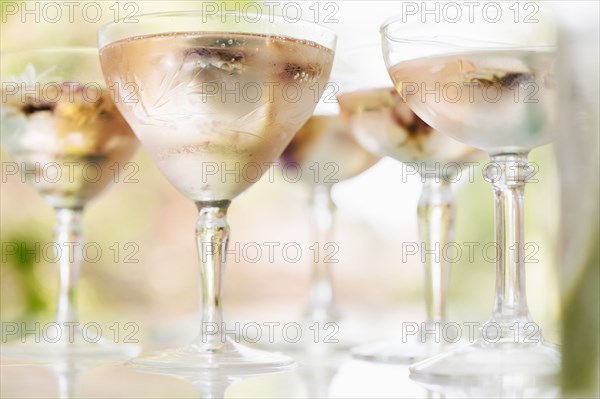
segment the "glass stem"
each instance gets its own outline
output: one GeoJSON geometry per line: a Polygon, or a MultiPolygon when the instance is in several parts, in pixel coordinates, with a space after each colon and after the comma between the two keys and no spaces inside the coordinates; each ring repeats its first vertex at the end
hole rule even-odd
{"type": "Polygon", "coordinates": [[[196,345],[210,352],[217,351],[225,345],[225,338],[221,333],[223,320],[222,311],[222,282],[226,260],[226,254],[230,231],[226,216],[230,201],[220,201],[198,202],[196,204],[199,211],[199,216],[196,226],[197,249],[199,254],[202,300],[202,317],[201,334],[196,341],[196,345]]]}
{"type": "Polygon", "coordinates": [[[83,209],[60,208],[56,210],[56,222],[54,232],[55,242],[59,251],[59,288],[57,302],[57,309],[55,319],[59,326],[64,329],[64,323],[74,323],[78,321],[76,306],[77,291],[80,269],[83,258],[83,248],[84,242],[82,220],[83,209]]]}
{"type": "Polygon", "coordinates": [[[335,211],[336,207],[331,198],[331,191],[332,185],[319,184],[313,187],[311,195],[311,219],[314,236],[316,240],[317,249],[314,253],[318,259],[314,259],[310,283],[309,302],[305,315],[308,320],[326,322],[337,320],[337,312],[335,308],[332,278],[332,273],[330,265],[325,258],[326,254],[324,251],[327,243],[332,242],[332,237],[335,211]]]}
{"type": "Polygon", "coordinates": [[[225,398],[225,392],[234,381],[226,378],[223,378],[219,380],[202,380],[190,381],[195,388],[198,398],[207,399],[216,399],[225,398]]]}
{"type": "Polygon", "coordinates": [[[80,371],[75,364],[68,362],[56,364],[53,368],[53,370],[57,377],[58,393],[58,398],[63,399],[67,399],[76,398],[78,389],[77,388],[80,371]]]}
{"type": "Polygon", "coordinates": [[[443,253],[447,245],[453,238],[454,204],[451,187],[447,180],[440,176],[425,175],[423,187],[418,205],[419,234],[421,242],[427,252],[425,254],[425,294],[427,313],[427,323],[442,323],[446,321],[446,305],[450,274],[450,265],[443,253]]]}
{"type": "Polygon", "coordinates": [[[495,300],[493,312],[490,322],[498,323],[501,327],[503,336],[514,335],[514,323],[520,323],[519,328],[523,329],[531,319],[526,300],[525,279],[525,272],[523,259],[524,243],[524,192],[529,165],[526,154],[504,154],[492,156],[490,166],[486,169],[487,178],[492,182],[495,200],[495,216],[497,253],[496,286],[495,300]]]}

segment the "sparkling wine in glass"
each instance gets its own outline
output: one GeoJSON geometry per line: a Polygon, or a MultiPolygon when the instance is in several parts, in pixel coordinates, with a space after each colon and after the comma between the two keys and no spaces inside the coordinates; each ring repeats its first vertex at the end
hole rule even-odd
{"type": "MultiPolygon", "coordinates": [[[[337,183],[353,177],[363,172],[374,164],[378,159],[359,145],[340,118],[339,114],[323,114],[312,116],[301,128],[280,157],[284,166],[296,166],[301,172],[301,180],[311,188],[310,202],[312,231],[315,242],[321,249],[333,248],[335,204],[331,196],[332,187],[337,183]]],[[[318,323],[319,328],[327,328],[326,323],[339,323],[343,320],[335,304],[331,263],[325,256],[320,256],[313,265],[309,290],[309,300],[305,311],[303,323],[308,328],[318,323]]]]}
{"type": "Polygon", "coordinates": [[[180,369],[235,369],[252,367],[281,368],[294,363],[288,357],[245,348],[226,335],[222,314],[222,284],[229,230],[226,214],[231,201],[258,179],[243,172],[251,166],[261,174],[276,160],[297,131],[312,113],[327,83],[333,60],[335,35],[328,30],[306,22],[289,23],[283,19],[257,15],[251,16],[233,13],[210,15],[198,12],[152,14],[138,17],[138,24],[111,23],[99,32],[101,63],[107,82],[117,87],[120,95],[132,94],[133,101],[118,103],[119,109],[167,179],[184,195],[195,203],[199,211],[196,232],[200,261],[203,308],[200,335],[189,346],[134,360],[139,365],[180,369]]]}
{"type": "Polygon", "coordinates": [[[1,138],[3,148],[9,153],[22,176],[35,187],[49,205],[55,208],[57,221],[54,230],[59,262],[59,287],[55,320],[60,337],[51,337],[51,342],[39,342],[39,336],[24,345],[6,345],[2,352],[8,354],[42,356],[74,356],[131,354],[137,352],[136,346],[116,345],[103,339],[95,343],[83,337],[76,310],[76,300],[80,268],[83,257],[82,249],[84,244],[82,220],[84,207],[113,181],[116,170],[121,170],[140,144],[129,126],[117,109],[104,83],[95,48],[78,48],[73,47],[2,52],[2,77],[1,138]]]}
{"type": "Polygon", "coordinates": [[[392,87],[357,90],[340,94],[338,98],[343,118],[359,142],[367,149],[380,157],[388,156],[404,163],[422,178],[423,187],[417,208],[421,249],[436,252],[425,256],[425,300],[427,312],[425,328],[399,339],[367,344],[353,349],[353,355],[358,358],[377,361],[408,363],[423,359],[440,351],[447,342],[441,340],[436,342],[433,334],[427,335],[425,331],[441,331],[447,320],[446,302],[450,277],[450,264],[442,251],[453,241],[455,210],[451,183],[460,180],[464,162],[476,160],[480,154],[478,150],[449,138],[436,131],[416,115],[392,87]]]}
{"type": "Polygon", "coordinates": [[[493,381],[500,380],[504,383],[529,384],[553,380],[559,369],[559,355],[555,347],[544,342],[539,326],[534,323],[528,308],[525,292],[524,245],[524,191],[526,182],[533,174],[533,169],[527,160],[528,153],[534,148],[552,141],[553,119],[555,112],[555,85],[554,70],[556,29],[554,18],[548,10],[538,5],[535,24],[511,17],[508,5],[503,5],[500,19],[494,23],[480,18],[470,22],[429,24],[416,19],[407,21],[405,16],[393,18],[381,27],[384,57],[397,90],[419,117],[437,130],[457,140],[484,150],[490,155],[490,162],[483,171],[494,188],[497,255],[496,292],[492,316],[482,330],[482,336],[472,344],[439,355],[412,366],[410,375],[420,380],[445,380],[459,383],[493,381]]]}

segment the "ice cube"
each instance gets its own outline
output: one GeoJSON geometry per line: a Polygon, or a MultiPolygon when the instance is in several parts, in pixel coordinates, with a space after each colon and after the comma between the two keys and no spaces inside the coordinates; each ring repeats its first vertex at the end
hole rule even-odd
{"type": "Polygon", "coordinates": [[[228,48],[219,49],[204,47],[186,49],[184,56],[184,63],[203,70],[213,68],[229,74],[238,74],[243,71],[245,60],[245,54],[242,50],[236,49],[226,49],[228,48]]]}

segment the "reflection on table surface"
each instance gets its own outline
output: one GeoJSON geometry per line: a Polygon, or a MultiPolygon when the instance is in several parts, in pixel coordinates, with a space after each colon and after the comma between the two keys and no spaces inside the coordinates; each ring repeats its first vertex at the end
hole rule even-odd
{"type": "Polygon", "coordinates": [[[471,397],[556,397],[559,390],[555,387],[527,387],[521,390],[506,389],[500,384],[476,387],[471,385],[425,386],[409,378],[408,366],[371,363],[353,359],[346,352],[318,354],[293,354],[299,364],[296,368],[283,372],[262,374],[226,375],[218,372],[178,374],[171,372],[140,369],[121,363],[105,363],[58,362],[51,364],[26,364],[7,358],[2,358],[0,396],[8,398],[47,398],[104,397],[127,398],[287,398],[436,398],[471,397]]]}

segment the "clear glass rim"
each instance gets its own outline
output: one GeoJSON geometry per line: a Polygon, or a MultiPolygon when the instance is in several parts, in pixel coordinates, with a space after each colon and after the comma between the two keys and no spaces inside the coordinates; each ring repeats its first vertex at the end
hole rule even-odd
{"type": "MultiPolygon", "coordinates": [[[[267,23],[273,25],[277,23],[288,26],[299,26],[298,31],[302,33],[304,27],[316,30],[327,37],[327,43],[318,43],[334,51],[337,40],[337,34],[332,30],[313,22],[301,19],[292,21],[286,20],[283,16],[246,12],[234,12],[228,13],[217,12],[208,14],[212,17],[219,17],[223,18],[240,17],[240,18],[253,16],[253,23],[267,23]]],[[[194,15],[202,15],[207,13],[199,10],[185,10],[183,11],[174,11],[158,12],[136,15],[135,18],[140,20],[137,23],[142,24],[145,19],[168,17],[182,17],[194,15]]],[[[104,24],[97,30],[98,43],[99,50],[107,45],[125,38],[104,41],[102,38],[111,29],[126,23],[124,21],[130,18],[126,17],[104,24]]],[[[139,36],[132,34],[124,38],[139,36]]],[[[195,31],[200,32],[204,30],[200,28],[195,31]]]]}
{"type": "Polygon", "coordinates": [[[500,48],[510,50],[516,50],[553,51],[557,48],[555,44],[531,46],[526,46],[522,44],[506,41],[491,41],[479,40],[466,36],[443,36],[433,33],[418,38],[400,37],[390,32],[390,29],[400,23],[404,25],[407,32],[409,32],[410,26],[415,24],[403,22],[404,17],[402,14],[397,14],[385,20],[380,27],[380,34],[385,42],[386,39],[391,42],[418,45],[437,45],[454,47],[458,49],[489,50],[497,50],[500,48]],[[466,45],[465,42],[472,43],[472,45],[466,45]]]}

